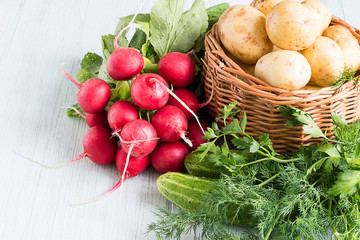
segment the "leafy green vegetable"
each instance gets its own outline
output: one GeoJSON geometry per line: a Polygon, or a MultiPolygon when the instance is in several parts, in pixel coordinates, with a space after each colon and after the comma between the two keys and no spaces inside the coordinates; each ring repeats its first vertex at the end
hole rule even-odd
{"type": "Polygon", "coordinates": [[[218,20],[223,13],[229,8],[230,8],[230,4],[228,3],[220,3],[222,4],[215,5],[207,9],[208,18],[209,20],[209,24],[207,30],[208,32],[218,20]]]}
{"type": "Polygon", "coordinates": [[[226,11],[230,6],[230,4],[226,3],[220,3],[222,4],[215,5],[207,9],[208,21],[208,26],[205,32],[204,31],[201,35],[197,40],[194,47],[194,51],[197,52],[205,49],[204,44],[205,36],[206,34],[213,26],[218,20],[224,11],[226,11]]]}
{"type": "Polygon", "coordinates": [[[281,107],[277,108],[281,111],[281,115],[287,117],[291,117],[293,118],[287,120],[285,124],[291,127],[292,127],[304,124],[303,129],[306,133],[311,135],[315,138],[320,137],[325,137],[324,133],[321,130],[316,124],[312,118],[310,114],[304,112],[298,109],[293,108],[289,106],[284,106],[286,107],[281,107]]]}
{"type": "MultiPolygon", "coordinates": [[[[320,137],[324,140],[315,146],[303,146],[296,152],[289,156],[275,153],[269,134],[265,134],[255,139],[244,131],[246,123],[246,114],[242,115],[245,120],[234,119],[230,122],[229,117],[237,111],[235,102],[223,108],[222,114],[215,120],[225,122],[221,129],[217,123],[213,123],[211,128],[207,129],[205,136],[211,141],[202,145],[194,152],[199,161],[208,161],[218,167],[228,171],[218,171],[221,177],[216,184],[216,188],[210,192],[201,205],[195,210],[188,212],[181,210],[177,213],[173,213],[163,210],[158,216],[160,221],[149,225],[149,230],[153,231],[160,237],[179,238],[184,230],[190,231],[202,226],[206,226],[199,232],[194,232],[199,239],[215,238],[230,239],[360,239],[360,214],[359,210],[360,202],[360,164],[359,158],[360,148],[359,140],[360,119],[350,124],[335,113],[332,116],[336,139],[329,139],[315,123],[310,115],[300,110],[288,106],[279,108],[283,115],[289,118],[286,124],[290,126],[302,125],[305,132],[313,137],[320,137]],[[251,226],[256,233],[245,233],[240,236],[227,229],[225,223],[251,226]],[[231,136],[233,146],[239,149],[236,153],[230,149],[225,136],[231,136]],[[224,143],[220,146],[216,145],[217,140],[224,136],[224,143]],[[164,223],[171,220],[172,227],[164,223]]],[[[193,159],[192,165],[196,164],[193,159]]]]}
{"type": "Polygon", "coordinates": [[[150,41],[159,57],[163,56],[167,53],[175,51],[186,52],[190,50],[194,45],[196,40],[200,37],[201,33],[205,32],[208,26],[208,19],[204,1],[202,0],[195,0],[191,8],[187,11],[183,13],[183,11],[185,0],[156,0],[151,10],[150,17],[151,15],[150,24],[150,41]]]}
{"type": "MultiPolygon", "coordinates": [[[[139,15],[138,13],[134,20],[134,23],[140,25],[142,31],[148,36],[150,35],[150,14],[147,13],[145,14],[140,13],[139,15]]],[[[120,20],[116,30],[116,34],[117,33],[124,27],[125,24],[125,27],[127,23],[130,23],[134,16],[135,15],[131,15],[124,17],[120,18],[120,20]]]]}
{"type": "MultiPolygon", "coordinates": [[[[115,49],[114,46],[115,35],[110,34],[102,36],[103,56],[104,54],[104,56],[106,60],[115,49]]],[[[119,47],[128,47],[128,41],[125,37],[121,36],[120,38],[119,36],[118,43],[119,47]]],[[[126,31],[125,32],[126,34],[126,31]]]]}
{"type": "Polygon", "coordinates": [[[360,188],[360,170],[355,170],[347,169],[340,173],[339,174],[335,183],[329,190],[328,192],[331,196],[332,195],[336,196],[340,194],[347,195],[352,195],[358,192],[360,188]]]}
{"type": "Polygon", "coordinates": [[[144,66],[142,72],[145,73],[158,73],[157,64],[153,64],[148,58],[144,58],[144,66]]]}
{"type": "Polygon", "coordinates": [[[117,81],[115,87],[111,89],[111,97],[110,101],[114,102],[122,100],[128,100],[131,96],[131,91],[129,83],[126,81],[117,81]]]}
{"type": "Polygon", "coordinates": [[[142,52],[142,46],[146,43],[147,39],[147,35],[142,30],[137,28],[129,44],[129,48],[130,47],[134,48],[142,52]]]}
{"type": "Polygon", "coordinates": [[[100,56],[95,53],[87,52],[89,53],[86,53],[80,64],[81,68],[78,72],[76,76],[79,82],[82,83],[89,79],[94,78],[96,78],[103,60],[101,56],[100,56]]]}

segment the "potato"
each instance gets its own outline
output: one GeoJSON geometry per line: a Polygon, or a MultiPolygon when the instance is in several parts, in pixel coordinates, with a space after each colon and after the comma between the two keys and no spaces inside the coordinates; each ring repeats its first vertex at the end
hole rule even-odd
{"type": "Polygon", "coordinates": [[[274,52],[275,51],[279,51],[283,49],[281,49],[275,45],[274,46],[272,50],[274,52]]]}
{"type": "Polygon", "coordinates": [[[344,62],[345,60],[344,68],[346,69],[351,68],[355,71],[359,70],[360,68],[360,47],[358,41],[346,27],[339,25],[333,25],[324,30],[323,36],[327,37],[335,41],[339,46],[342,50],[344,54],[344,62]]]}
{"type": "Polygon", "coordinates": [[[231,53],[225,49],[224,50],[224,51],[227,57],[228,57],[232,60],[246,73],[254,76],[254,74],[255,64],[247,64],[238,59],[238,58],[231,53]]]}
{"type": "Polygon", "coordinates": [[[253,2],[249,5],[257,9],[262,12],[266,17],[268,13],[272,7],[283,0],[253,0],[253,2]]]}
{"type": "Polygon", "coordinates": [[[331,39],[326,37],[319,36],[313,45],[301,52],[308,61],[311,67],[312,73],[310,81],[319,86],[331,86],[335,82],[335,78],[340,75],[344,68],[344,55],[341,49],[337,43],[331,39]]]}
{"type": "Polygon", "coordinates": [[[305,0],[302,4],[312,11],[317,19],[317,21],[320,25],[319,27],[319,31],[318,35],[320,36],[329,25],[331,21],[332,17],[332,14],[330,8],[319,0],[305,0]]]}
{"type": "Polygon", "coordinates": [[[222,14],[218,22],[218,29],[221,42],[226,49],[243,62],[249,64],[255,64],[260,57],[272,50],[273,45],[266,34],[265,25],[266,16],[253,7],[244,5],[236,5],[231,7],[222,14]]]}
{"type": "Polygon", "coordinates": [[[285,50],[302,50],[307,48],[314,43],[319,32],[319,25],[313,13],[305,6],[293,0],[285,0],[275,5],[270,11],[267,16],[266,23],[266,27],[267,33],[271,41],[278,47],[285,50]]]}
{"type": "Polygon", "coordinates": [[[255,66],[255,76],[272,86],[280,88],[289,90],[293,90],[302,88],[309,82],[311,75],[311,69],[309,64],[304,56],[299,53],[295,51],[285,50],[278,51],[272,52],[261,57],[255,66]]]}
{"type": "Polygon", "coordinates": [[[322,89],[323,87],[318,86],[316,85],[312,85],[311,82],[305,86],[304,87],[299,89],[299,90],[310,91],[318,91],[322,89]]]}

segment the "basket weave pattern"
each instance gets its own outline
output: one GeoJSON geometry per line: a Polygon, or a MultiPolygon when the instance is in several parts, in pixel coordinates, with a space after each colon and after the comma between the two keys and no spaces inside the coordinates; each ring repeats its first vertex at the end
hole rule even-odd
{"type": "MultiPolygon", "coordinates": [[[[240,118],[245,110],[247,117],[247,123],[246,130],[247,134],[257,137],[268,132],[276,151],[281,152],[290,152],[295,151],[302,145],[309,145],[318,142],[320,139],[313,139],[306,135],[300,126],[293,128],[284,125],[286,118],[280,115],[276,107],[288,105],[298,108],[312,115],[313,119],[323,131],[327,131],[327,137],[333,137],[331,118],[331,113],[336,112],[348,122],[351,122],[360,117],[360,95],[355,86],[353,81],[344,84],[341,91],[336,91],[331,87],[324,87],[319,90],[286,90],[273,87],[253,76],[246,73],[232,60],[226,55],[221,44],[218,33],[216,23],[212,30],[208,32],[205,38],[204,77],[204,89],[206,97],[210,97],[213,90],[213,97],[208,107],[212,116],[218,116],[222,112],[221,108],[236,100],[242,111],[234,117],[240,118]]],[[[360,31],[337,17],[332,17],[332,23],[340,24],[347,27],[360,42],[360,31]]]]}

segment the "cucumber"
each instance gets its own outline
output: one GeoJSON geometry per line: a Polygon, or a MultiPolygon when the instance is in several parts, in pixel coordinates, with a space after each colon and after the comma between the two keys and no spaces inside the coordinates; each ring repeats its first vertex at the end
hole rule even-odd
{"type": "Polygon", "coordinates": [[[168,172],[158,177],[157,182],[157,186],[160,193],[167,199],[177,206],[186,211],[190,211],[196,209],[209,194],[211,190],[215,187],[216,180],[207,178],[191,176],[192,175],[182,173],[174,172],[168,172]]]}
{"type": "Polygon", "coordinates": [[[209,154],[205,156],[205,158],[200,161],[199,160],[199,156],[203,153],[195,151],[188,154],[184,161],[185,167],[187,171],[190,175],[201,177],[212,178],[219,178],[222,173],[226,174],[229,172],[223,167],[215,166],[214,162],[209,160],[208,158],[211,157],[218,157],[214,154],[209,154]]]}
{"type": "MultiPolygon", "coordinates": [[[[216,183],[220,180],[214,179],[194,176],[187,174],[175,172],[168,172],[158,177],[157,182],[157,186],[159,191],[164,197],[177,206],[185,211],[190,212],[198,208],[201,203],[207,198],[210,197],[211,191],[216,188],[216,183]]],[[[251,226],[249,219],[250,217],[248,213],[251,209],[245,209],[240,212],[233,210],[237,207],[233,205],[229,205],[227,214],[230,220],[233,216],[237,215],[236,221],[231,222],[227,222],[230,224],[242,226],[251,226]]]]}

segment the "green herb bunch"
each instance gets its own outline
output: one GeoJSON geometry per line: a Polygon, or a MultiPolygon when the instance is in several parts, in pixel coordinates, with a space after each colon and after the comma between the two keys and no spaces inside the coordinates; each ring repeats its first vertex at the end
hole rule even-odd
{"type": "Polygon", "coordinates": [[[290,126],[303,125],[304,131],[314,137],[323,139],[317,146],[302,146],[298,151],[291,155],[282,155],[275,152],[268,134],[261,135],[258,140],[246,134],[246,113],[241,120],[234,119],[230,120],[239,110],[235,108],[236,102],[224,107],[223,112],[206,132],[205,137],[209,142],[202,145],[195,151],[199,161],[211,161],[219,170],[221,176],[215,184],[213,189],[199,207],[192,211],[185,211],[180,209],[178,213],[173,213],[166,209],[161,209],[158,214],[158,221],[149,225],[149,231],[155,232],[159,239],[179,239],[184,233],[193,232],[198,239],[360,239],[360,197],[359,193],[360,181],[360,119],[349,125],[336,114],[332,115],[335,139],[329,139],[315,123],[310,115],[297,109],[289,107],[283,107],[279,108],[283,115],[289,117],[286,124],[290,126]],[[228,224],[250,227],[245,231],[239,234],[229,228],[228,224]],[[218,124],[220,120],[224,124],[221,129],[218,124]],[[220,138],[223,143],[219,146],[220,138]]]}

